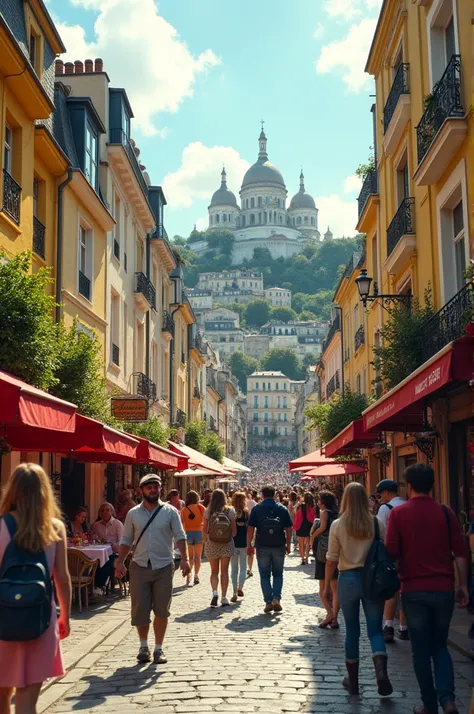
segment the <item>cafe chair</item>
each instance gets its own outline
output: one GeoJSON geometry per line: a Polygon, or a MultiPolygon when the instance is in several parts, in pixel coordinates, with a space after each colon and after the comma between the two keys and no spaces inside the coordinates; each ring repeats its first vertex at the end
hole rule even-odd
{"type": "Polygon", "coordinates": [[[67,557],[68,565],[73,591],[77,591],[79,610],[82,613],[82,600],[81,591],[85,589],[85,605],[88,609],[88,588],[93,585],[97,568],[99,565],[99,560],[92,560],[88,558],[80,551],[76,549],[67,549],[67,557]]]}

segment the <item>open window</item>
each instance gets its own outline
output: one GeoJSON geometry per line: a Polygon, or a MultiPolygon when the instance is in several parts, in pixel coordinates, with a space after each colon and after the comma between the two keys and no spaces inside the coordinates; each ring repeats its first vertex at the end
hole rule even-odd
{"type": "Polygon", "coordinates": [[[465,162],[461,161],[451,175],[447,183],[438,195],[437,202],[439,246],[441,262],[441,274],[443,278],[443,286],[444,302],[446,302],[462,289],[465,283],[464,273],[469,257],[469,243],[467,236],[468,216],[467,183],[466,179],[465,162]]]}
{"type": "Polygon", "coordinates": [[[431,83],[433,87],[441,78],[445,70],[453,55],[459,54],[459,49],[457,19],[457,0],[434,0],[427,17],[428,27],[428,40],[430,63],[431,83]]]}

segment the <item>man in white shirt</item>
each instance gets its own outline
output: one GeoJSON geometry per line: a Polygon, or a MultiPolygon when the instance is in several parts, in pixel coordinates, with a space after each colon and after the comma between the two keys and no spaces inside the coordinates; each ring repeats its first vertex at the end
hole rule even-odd
{"type": "MultiPolygon", "coordinates": [[[[394,481],[390,479],[384,479],[377,484],[376,492],[380,495],[381,503],[377,515],[379,519],[383,522],[386,530],[389,517],[392,509],[405,503],[405,500],[398,496],[398,484],[394,481]]],[[[398,593],[390,600],[386,601],[384,611],[385,625],[383,631],[385,642],[393,642],[395,637],[393,622],[397,607],[399,594],[398,593]]],[[[404,640],[409,640],[408,630],[403,612],[400,607],[400,622],[399,639],[404,640]]]]}

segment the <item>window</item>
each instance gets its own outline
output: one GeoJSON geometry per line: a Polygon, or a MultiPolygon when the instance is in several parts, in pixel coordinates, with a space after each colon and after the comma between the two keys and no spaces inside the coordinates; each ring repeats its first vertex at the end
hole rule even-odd
{"type": "Polygon", "coordinates": [[[296,221],[297,225],[301,225],[301,218],[302,217],[298,216],[296,221]]]}
{"type": "Polygon", "coordinates": [[[269,405],[268,396],[265,396],[264,399],[264,407],[267,408],[268,408],[269,405]]]}
{"type": "Polygon", "coordinates": [[[438,219],[438,231],[440,238],[441,275],[443,276],[443,299],[446,304],[465,284],[463,274],[467,262],[468,242],[466,234],[467,218],[467,182],[465,161],[463,159],[454,170],[446,184],[440,192],[437,199],[438,219]]]}
{"type": "Polygon", "coordinates": [[[119,197],[115,193],[114,206],[114,218],[116,223],[114,229],[114,240],[113,253],[116,259],[120,261],[120,254],[121,232],[121,203],[119,197]]]}
{"type": "Polygon", "coordinates": [[[38,61],[38,38],[34,31],[30,29],[29,46],[29,51],[30,61],[32,66],[37,73],[38,71],[37,63],[38,61]]]}
{"type": "Polygon", "coordinates": [[[253,402],[253,406],[254,408],[258,408],[259,406],[259,400],[258,396],[254,396],[253,402]]]}
{"type": "Polygon", "coordinates": [[[284,391],[287,391],[287,385],[288,384],[284,383],[284,391]]]}
{"type": "Polygon", "coordinates": [[[111,298],[110,328],[111,348],[111,362],[118,366],[119,366],[120,362],[119,339],[120,335],[120,299],[118,294],[112,291],[111,298]]]}
{"type": "Polygon", "coordinates": [[[284,421],[286,422],[288,421],[288,417],[287,413],[284,413],[284,421]]]}
{"type": "Polygon", "coordinates": [[[267,436],[269,432],[268,429],[268,427],[264,427],[264,435],[267,436]]]}
{"type": "Polygon", "coordinates": [[[38,206],[39,186],[39,182],[36,176],[33,180],[33,213],[34,217],[38,217],[38,206]]]}
{"type": "Polygon", "coordinates": [[[95,190],[97,186],[97,136],[89,123],[86,130],[86,153],[85,174],[87,179],[95,190]]]}
{"type": "Polygon", "coordinates": [[[275,383],[275,391],[279,391],[279,383],[275,383]]]}
{"type": "Polygon", "coordinates": [[[4,169],[10,174],[12,174],[12,159],[13,137],[13,133],[11,128],[7,123],[5,126],[4,159],[4,169]]]}
{"type": "Polygon", "coordinates": [[[261,207],[262,205],[262,197],[258,197],[258,206],[261,207]]]}
{"type": "Polygon", "coordinates": [[[220,222],[220,218],[219,214],[216,214],[216,223],[219,223],[220,222]]]}
{"type": "MultiPolygon", "coordinates": [[[[264,414],[264,421],[267,422],[268,422],[269,418],[268,420],[268,414],[266,411],[264,414]]],[[[267,404],[266,406],[268,406],[267,404]]]]}
{"type": "Polygon", "coordinates": [[[287,426],[286,428],[285,426],[284,433],[286,437],[288,434],[287,426]]]}
{"type": "Polygon", "coordinates": [[[259,382],[256,382],[255,385],[255,389],[258,390],[259,390],[259,382]]]}
{"type": "Polygon", "coordinates": [[[254,422],[258,422],[259,419],[259,415],[256,411],[253,415],[253,420],[254,422]]]}
{"type": "Polygon", "coordinates": [[[356,375],[355,382],[355,389],[357,394],[361,394],[361,377],[360,373],[356,375]]]}
{"type": "Polygon", "coordinates": [[[262,386],[263,391],[267,390],[266,389],[266,383],[264,382],[263,381],[262,386]]]}
{"type": "Polygon", "coordinates": [[[92,237],[91,232],[86,226],[81,224],[79,227],[78,246],[78,292],[87,299],[91,301],[91,288],[92,266],[92,237]]]}
{"type": "Polygon", "coordinates": [[[281,413],[278,413],[278,421],[281,421],[282,420],[282,416],[281,413]]]}
{"type": "Polygon", "coordinates": [[[259,430],[258,426],[254,426],[254,430],[253,431],[254,435],[258,435],[259,434],[259,430]]]}
{"type": "Polygon", "coordinates": [[[223,222],[227,222],[227,214],[224,213],[223,216],[223,222]]]}
{"type": "Polygon", "coordinates": [[[458,290],[461,288],[465,281],[463,275],[466,268],[466,255],[465,238],[464,225],[463,204],[462,199],[455,207],[452,212],[453,236],[454,243],[455,263],[456,286],[458,290]]]}
{"type": "Polygon", "coordinates": [[[378,282],[378,270],[377,247],[377,237],[375,234],[371,241],[372,259],[372,275],[374,280],[378,282]]]}
{"type": "Polygon", "coordinates": [[[456,4],[455,0],[434,0],[428,13],[427,18],[431,75],[431,83],[433,87],[441,78],[447,65],[454,54],[459,54],[457,36],[458,29],[454,10],[456,4]]]}
{"type": "Polygon", "coordinates": [[[255,216],[254,214],[250,214],[250,225],[255,225],[255,216]]]}
{"type": "Polygon", "coordinates": [[[448,63],[452,56],[456,54],[455,32],[454,21],[454,16],[452,13],[450,18],[444,29],[444,44],[446,64],[448,63]]]}
{"type": "Polygon", "coordinates": [[[409,172],[407,154],[405,152],[398,165],[396,171],[396,175],[397,207],[401,204],[404,199],[409,197],[410,193],[409,172]]]}
{"type": "Polygon", "coordinates": [[[283,398],[283,408],[286,409],[287,407],[287,398],[285,395],[283,398]]]}

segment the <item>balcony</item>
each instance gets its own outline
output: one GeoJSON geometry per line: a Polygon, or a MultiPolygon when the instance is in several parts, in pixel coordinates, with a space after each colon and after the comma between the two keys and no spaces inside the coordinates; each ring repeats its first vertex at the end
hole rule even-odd
{"type": "Polygon", "coordinates": [[[91,295],[91,280],[83,273],[79,269],[78,274],[78,290],[81,295],[90,301],[91,295]]]}
{"type": "Polygon", "coordinates": [[[326,389],[326,398],[328,399],[334,394],[336,390],[340,388],[340,380],[339,369],[328,382],[326,389]]]}
{"type": "Polygon", "coordinates": [[[358,218],[360,220],[367,204],[371,196],[378,195],[378,173],[376,169],[372,169],[367,174],[363,183],[358,199],[358,218]]]}
{"type": "Polygon", "coordinates": [[[451,342],[464,336],[467,324],[471,322],[474,306],[474,289],[472,283],[468,283],[437,313],[422,326],[420,334],[420,341],[424,363],[440,350],[451,342]]]}
{"type": "Polygon", "coordinates": [[[5,168],[3,171],[3,210],[16,224],[20,224],[21,187],[13,178],[5,168]]]}
{"type": "Polygon", "coordinates": [[[120,350],[118,346],[116,344],[112,343],[112,363],[117,366],[121,365],[120,364],[120,350]]]}
{"type": "Polygon", "coordinates": [[[146,399],[151,402],[155,402],[157,395],[156,383],[143,373],[138,372],[133,374],[134,386],[134,393],[146,399]]]}
{"type": "Polygon", "coordinates": [[[152,249],[156,251],[157,255],[168,269],[171,270],[175,264],[174,259],[166,230],[163,224],[161,223],[156,225],[150,234],[150,241],[152,249]]]}
{"type": "Polygon", "coordinates": [[[415,200],[411,197],[403,199],[398,209],[387,230],[387,259],[384,267],[386,268],[389,273],[397,273],[414,253],[416,248],[415,225],[415,219],[414,210],[415,200]]]}
{"type": "Polygon", "coordinates": [[[145,274],[141,272],[135,272],[135,298],[137,306],[142,312],[147,312],[151,306],[151,308],[156,309],[156,292],[151,282],[145,274]]]}
{"type": "Polygon", "coordinates": [[[174,319],[171,313],[165,310],[164,309],[163,315],[162,332],[169,336],[170,340],[174,334],[174,319]]]}
{"type": "Polygon", "coordinates": [[[179,426],[183,426],[183,428],[186,424],[186,413],[182,410],[178,408],[176,411],[176,424],[179,426]]]}
{"type": "Polygon", "coordinates": [[[323,350],[329,345],[332,339],[336,332],[340,331],[340,316],[338,311],[330,327],[325,341],[323,346],[323,350]]]}
{"type": "Polygon", "coordinates": [[[145,195],[148,196],[148,187],[140,167],[139,162],[134,149],[130,140],[122,129],[116,129],[112,128],[109,132],[109,144],[122,146],[124,148],[129,160],[131,166],[135,174],[137,180],[145,195]]]}
{"type": "Polygon", "coordinates": [[[45,233],[46,229],[42,222],[35,216],[33,218],[33,251],[38,255],[45,261],[45,233]]]}
{"type": "Polygon", "coordinates": [[[356,332],[354,336],[354,350],[356,353],[359,349],[359,348],[365,345],[365,329],[363,325],[361,325],[356,332]]]}
{"type": "Polygon", "coordinates": [[[410,118],[411,106],[411,101],[409,85],[409,64],[401,63],[394,78],[392,86],[384,108],[383,115],[384,138],[383,141],[384,150],[387,155],[392,155],[395,151],[410,118]]]}
{"type": "Polygon", "coordinates": [[[454,155],[465,139],[467,134],[467,123],[464,117],[464,111],[462,103],[461,60],[460,55],[453,55],[442,77],[433,89],[432,95],[425,100],[425,111],[416,129],[417,134],[418,166],[414,176],[416,185],[431,185],[437,182],[444,172],[454,155]]]}

